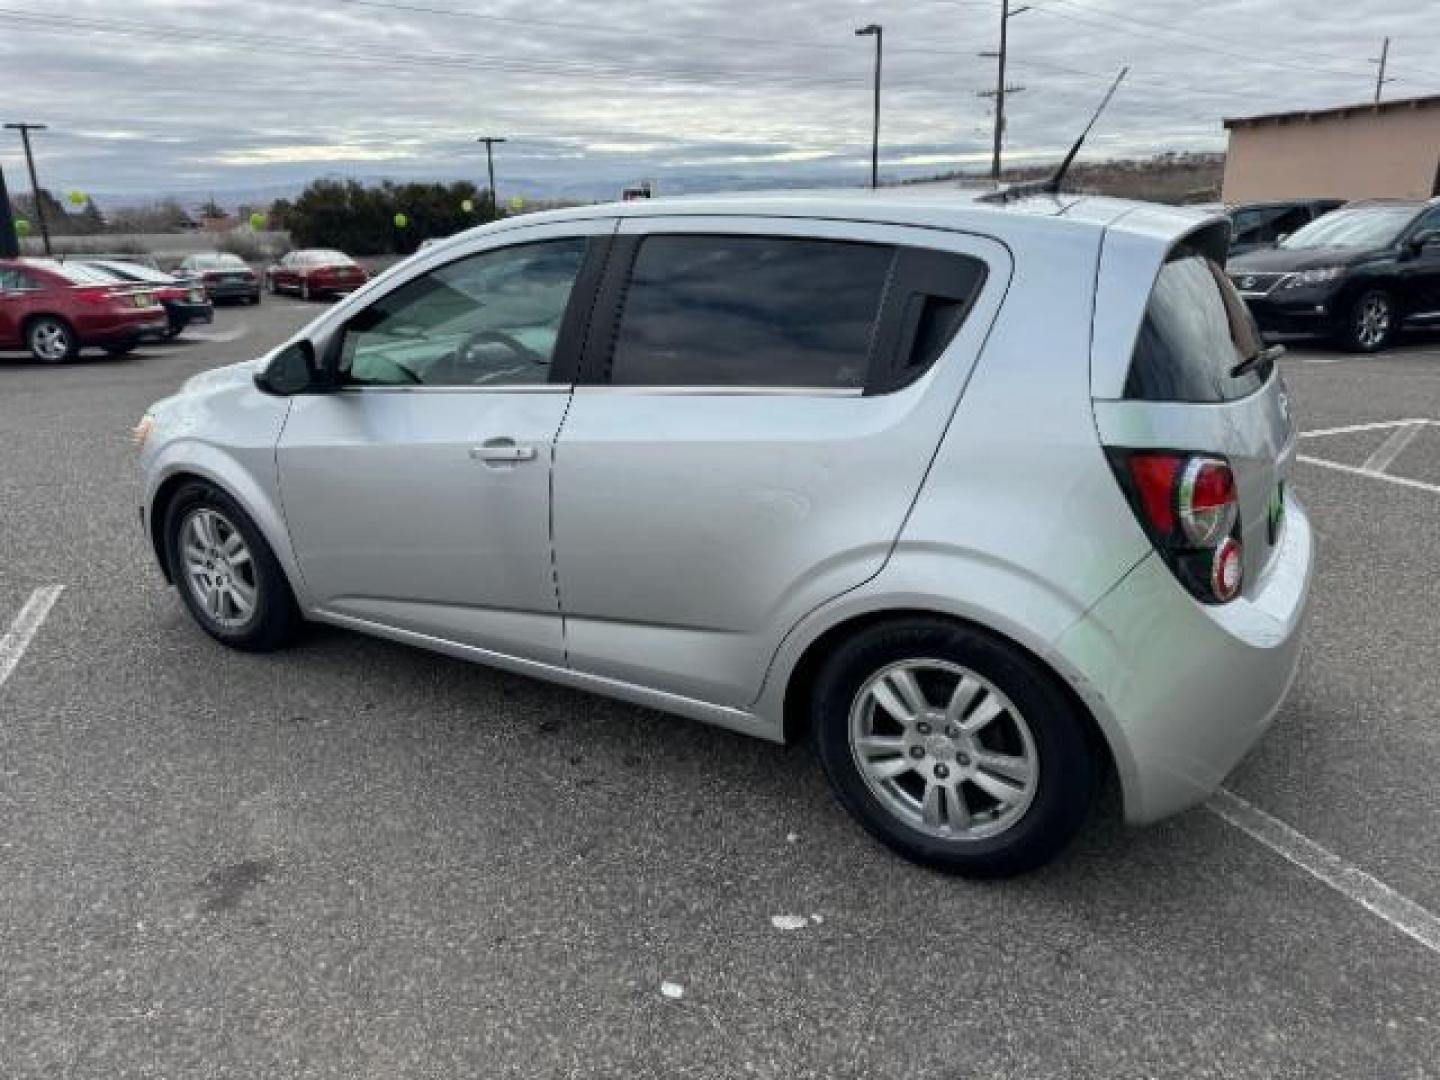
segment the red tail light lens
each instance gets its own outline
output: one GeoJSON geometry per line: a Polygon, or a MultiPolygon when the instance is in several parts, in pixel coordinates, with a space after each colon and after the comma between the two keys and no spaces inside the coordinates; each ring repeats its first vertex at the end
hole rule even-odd
{"type": "Polygon", "coordinates": [[[1238,500],[1233,472],[1224,458],[1160,451],[1111,449],[1109,453],[1113,469],[1147,535],[1176,576],[1193,596],[1205,603],[1225,603],[1239,596],[1243,582],[1243,561],[1240,541],[1238,500]]]}
{"type": "Polygon", "coordinates": [[[1188,542],[1196,547],[1211,547],[1232,532],[1238,513],[1237,497],[1233,475],[1227,463],[1220,459],[1193,457],[1185,465],[1179,481],[1177,513],[1182,531],[1188,542]]]}

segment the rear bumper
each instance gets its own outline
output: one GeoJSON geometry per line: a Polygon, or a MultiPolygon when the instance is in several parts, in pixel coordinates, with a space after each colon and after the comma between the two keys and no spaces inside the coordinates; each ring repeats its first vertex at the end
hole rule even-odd
{"type": "Polygon", "coordinates": [[[1288,494],[1284,530],[1258,589],[1251,595],[1224,606],[1206,607],[1188,597],[1158,555],[1150,555],[1055,644],[1057,666],[1070,672],[1077,689],[1090,705],[1110,745],[1124,790],[1125,818],[1134,825],[1153,822],[1205,800],[1259,739],[1285,698],[1296,671],[1309,602],[1315,550],[1312,528],[1295,496],[1288,494]]]}
{"type": "Polygon", "coordinates": [[[208,296],[212,299],[246,299],[258,297],[260,293],[260,285],[258,281],[246,283],[206,283],[204,287],[208,296]]]}
{"type": "Polygon", "coordinates": [[[152,310],[147,310],[144,314],[94,317],[77,320],[77,331],[83,344],[97,346],[122,346],[163,337],[168,325],[168,319],[163,308],[157,307],[152,310]]]}
{"type": "Polygon", "coordinates": [[[194,323],[213,323],[214,317],[213,305],[208,302],[198,303],[187,301],[167,301],[164,306],[171,326],[178,329],[194,323]]]}

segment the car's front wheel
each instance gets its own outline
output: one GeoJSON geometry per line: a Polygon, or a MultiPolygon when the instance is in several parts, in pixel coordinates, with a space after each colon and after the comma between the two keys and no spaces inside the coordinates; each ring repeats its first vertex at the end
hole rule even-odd
{"type": "Polygon", "coordinates": [[[79,354],[79,341],[72,327],[61,318],[50,316],[42,316],[30,322],[26,332],[26,343],[33,358],[42,363],[60,363],[72,360],[79,354]]]}
{"type": "Polygon", "coordinates": [[[256,525],[229,495],[209,484],[198,481],[186,484],[169,503],[165,518],[166,552],[172,578],[188,611],[207,633],[228,646],[248,651],[270,651],[284,644],[297,629],[301,618],[281,566],[256,525]]]}
{"type": "Polygon", "coordinates": [[[1381,289],[1371,289],[1361,294],[1352,305],[1344,332],[1345,343],[1351,350],[1359,352],[1376,352],[1386,347],[1394,333],[1396,321],[1396,313],[1393,301],[1389,293],[1381,289]]]}
{"type": "Polygon", "coordinates": [[[822,763],[842,805],[874,836],[909,859],[949,872],[979,877],[1010,876],[1039,866],[1053,858],[1072,839],[1087,815],[1096,781],[1096,760],[1076,708],[1037,661],[1013,645],[975,629],[941,619],[915,617],[871,626],[842,644],[821,669],[812,701],[812,726],[822,763]]]}

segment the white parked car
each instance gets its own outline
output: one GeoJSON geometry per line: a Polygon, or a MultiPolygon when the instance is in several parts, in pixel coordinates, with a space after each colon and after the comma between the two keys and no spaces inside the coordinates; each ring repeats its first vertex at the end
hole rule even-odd
{"type": "Polygon", "coordinates": [[[873,834],[907,856],[952,871],[993,876],[1032,868],[1056,854],[1083,823],[1099,776],[1115,773],[1130,822],[1149,823],[1204,799],[1256,740],[1283,699],[1295,670],[1312,571],[1312,529],[1286,482],[1296,447],[1282,378],[1221,268],[1228,234],[1224,218],[1126,202],[1042,195],[1001,201],[932,191],[679,198],[580,208],[493,223],[415,257],[345,300],[267,357],[200,376],[142,420],[143,521],[162,568],[201,627],[223,643],[256,651],[281,645],[304,618],[333,623],[782,741],[810,732],[841,802],[873,834]]]}

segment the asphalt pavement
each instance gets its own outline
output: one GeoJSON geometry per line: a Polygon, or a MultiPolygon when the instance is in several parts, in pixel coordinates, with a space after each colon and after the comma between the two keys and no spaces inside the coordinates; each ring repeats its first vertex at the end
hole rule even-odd
{"type": "Polygon", "coordinates": [[[0,1076],[113,1078],[802,1077],[1440,1077],[1440,948],[1424,941],[1424,917],[1440,911],[1440,596],[1433,559],[1440,530],[1440,337],[1420,338],[1371,359],[1306,346],[1281,362],[1305,437],[1293,484],[1311,510],[1322,544],[1313,626],[1293,694],[1264,741],[1226,784],[1244,807],[1291,830],[1276,849],[1206,807],[1138,832],[1119,825],[1113,798],[1062,861],[1022,880],[977,885],[900,863],[851,824],[833,801],[808,747],[785,748],[350,633],[317,628],[284,654],[230,653],[198,632],[156,570],[136,522],[138,486],[128,432],[147,406],[194,372],[263,352],[320,311],[319,305],[270,297],[260,308],[221,308],[214,326],[129,356],[51,369],[0,356],[0,635],[43,586],[64,586],[7,677],[0,657],[0,1076]]]}

